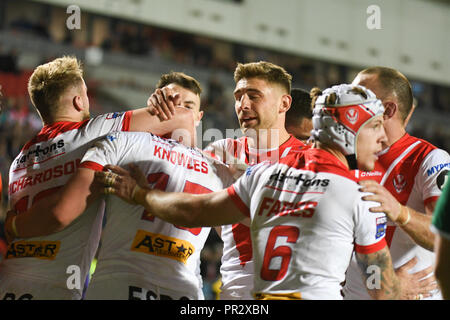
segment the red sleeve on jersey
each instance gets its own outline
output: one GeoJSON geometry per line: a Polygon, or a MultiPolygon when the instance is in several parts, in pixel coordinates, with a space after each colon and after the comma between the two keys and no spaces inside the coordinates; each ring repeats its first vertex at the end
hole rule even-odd
{"type": "Polygon", "coordinates": [[[239,196],[237,194],[235,190],[233,185],[226,190],[235,204],[245,216],[250,217],[250,211],[249,209],[239,196]]]}
{"type": "Polygon", "coordinates": [[[87,168],[96,171],[101,171],[103,170],[103,166],[95,162],[89,161],[85,161],[80,164],[79,168],[87,168]]]}
{"type": "Polygon", "coordinates": [[[385,238],[382,238],[380,241],[371,245],[366,246],[362,246],[355,243],[355,250],[357,253],[364,254],[370,254],[378,251],[384,248],[387,244],[385,238]]]}
{"type": "Polygon", "coordinates": [[[129,131],[132,114],[132,111],[127,111],[124,116],[122,124],[122,131],[129,131]]]}
{"type": "Polygon", "coordinates": [[[430,197],[424,200],[424,206],[426,206],[430,203],[433,202],[438,201],[439,197],[440,196],[434,196],[430,197]]]}

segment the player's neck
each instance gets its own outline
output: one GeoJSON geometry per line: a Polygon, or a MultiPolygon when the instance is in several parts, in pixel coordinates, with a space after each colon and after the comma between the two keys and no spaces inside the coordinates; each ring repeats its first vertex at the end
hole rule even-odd
{"type": "Polygon", "coordinates": [[[349,165],[347,159],[341,151],[323,144],[316,142],[313,147],[313,148],[320,149],[326,151],[334,156],[348,168],[346,169],[349,169],[349,165]]]}
{"type": "Polygon", "coordinates": [[[258,149],[275,149],[287,141],[290,137],[289,133],[284,129],[272,128],[274,129],[261,129],[257,131],[255,135],[247,135],[248,139],[248,144],[249,148],[258,149]]]}
{"type": "Polygon", "coordinates": [[[392,145],[404,136],[406,132],[405,127],[399,122],[397,122],[389,126],[385,126],[386,135],[387,137],[387,141],[385,145],[384,144],[383,149],[392,145]]]}

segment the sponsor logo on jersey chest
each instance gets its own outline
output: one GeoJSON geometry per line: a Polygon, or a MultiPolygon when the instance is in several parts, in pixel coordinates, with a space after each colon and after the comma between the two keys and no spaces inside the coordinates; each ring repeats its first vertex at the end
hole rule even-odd
{"type": "Polygon", "coordinates": [[[320,179],[310,178],[305,174],[291,175],[287,175],[279,170],[279,171],[273,174],[269,177],[269,181],[286,183],[289,181],[295,181],[296,184],[302,184],[302,186],[307,187],[326,187],[329,185],[330,181],[329,179],[320,179]]]}
{"type": "Polygon", "coordinates": [[[195,251],[195,247],[188,241],[159,234],[152,233],[142,230],[138,230],[133,241],[131,248],[132,251],[144,253],[158,256],[173,259],[186,264],[188,259],[195,251]]]}
{"type": "Polygon", "coordinates": [[[60,247],[60,241],[18,241],[10,244],[4,259],[19,258],[26,258],[30,257],[42,259],[51,260],[55,259],[60,247]]]}
{"type": "Polygon", "coordinates": [[[56,142],[52,143],[45,143],[32,145],[28,150],[23,151],[22,155],[15,161],[15,165],[17,166],[16,170],[22,168],[29,166],[29,165],[41,163],[49,159],[65,154],[65,143],[63,139],[61,139],[56,142]]]}

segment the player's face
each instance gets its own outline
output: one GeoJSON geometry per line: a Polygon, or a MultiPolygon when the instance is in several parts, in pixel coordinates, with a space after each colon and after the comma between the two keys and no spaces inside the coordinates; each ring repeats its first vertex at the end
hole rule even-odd
{"type": "Polygon", "coordinates": [[[383,146],[387,139],[383,125],[383,115],[378,116],[369,121],[366,125],[360,129],[357,139],[356,147],[357,149],[357,161],[358,169],[366,171],[373,171],[375,162],[378,159],[377,154],[382,150],[383,146]]]}
{"type": "Polygon", "coordinates": [[[169,84],[168,87],[180,95],[180,105],[179,106],[189,109],[194,113],[194,117],[195,125],[197,126],[203,116],[203,111],[200,111],[200,96],[195,93],[191,91],[176,84],[169,84]]]}
{"type": "Polygon", "coordinates": [[[263,79],[257,78],[243,78],[237,82],[234,93],[235,101],[235,110],[242,130],[245,135],[250,128],[257,131],[261,129],[274,129],[279,127],[279,107],[282,103],[282,98],[284,94],[281,87],[277,85],[269,83],[263,79]]]}

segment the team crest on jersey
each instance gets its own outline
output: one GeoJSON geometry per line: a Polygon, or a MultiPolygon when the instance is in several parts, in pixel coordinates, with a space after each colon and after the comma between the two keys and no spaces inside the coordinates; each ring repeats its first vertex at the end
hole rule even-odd
{"type": "Polygon", "coordinates": [[[386,217],[380,217],[376,219],[376,233],[375,238],[378,239],[383,236],[385,235],[387,219],[386,217]]]}
{"type": "Polygon", "coordinates": [[[113,112],[115,113],[111,113],[107,114],[106,119],[107,120],[115,119],[121,116],[124,112],[113,112]]]}
{"type": "Polygon", "coordinates": [[[401,193],[405,187],[406,185],[406,180],[404,176],[400,174],[398,174],[398,175],[394,177],[393,182],[394,187],[397,193],[401,193]]]}
{"type": "Polygon", "coordinates": [[[353,125],[357,122],[359,116],[358,114],[358,110],[353,108],[346,111],[345,115],[348,121],[353,125]]]}
{"type": "Polygon", "coordinates": [[[144,253],[172,259],[186,264],[188,259],[195,251],[195,247],[188,241],[159,234],[152,233],[142,230],[138,230],[132,244],[131,249],[132,251],[144,253]]]}

